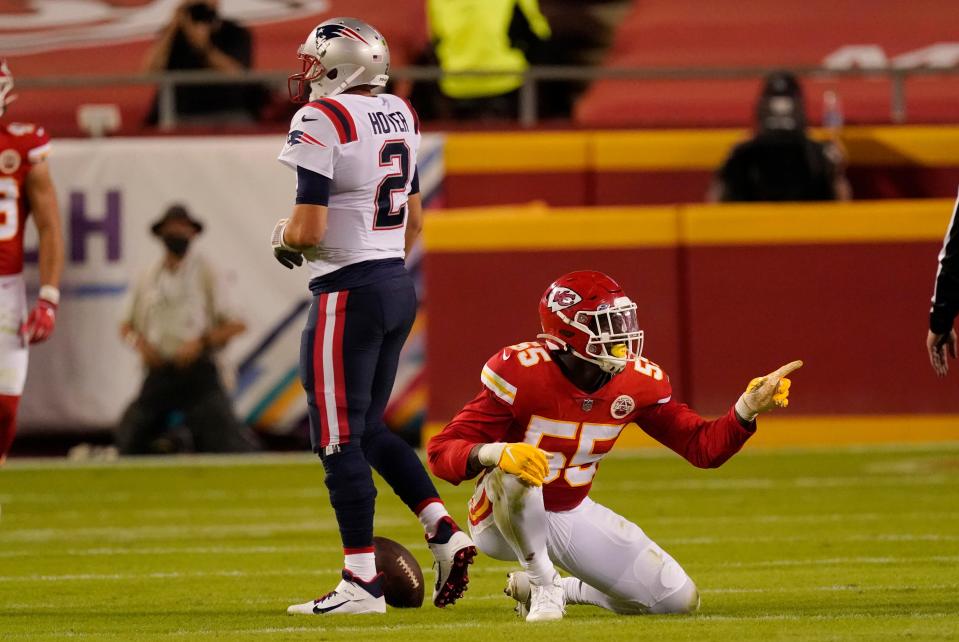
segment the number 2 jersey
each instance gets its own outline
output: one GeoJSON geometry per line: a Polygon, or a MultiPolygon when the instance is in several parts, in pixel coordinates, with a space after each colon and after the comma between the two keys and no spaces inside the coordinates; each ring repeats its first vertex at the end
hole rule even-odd
{"type": "Polygon", "coordinates": [[[550,356],[551,343],[531,342],[505,348],[488,360],[481,373],[482,389],[428,445],[428,460],[432,473],[456,485],[467,478],[467,456],[476,444],[496,442],[527,442],[551,453],[550,471],[543,488],[545,506],[548,511],[572,510],[587,496],[600,462],[611,449],[627,424],[636,422],[645,432],[698,467],[717,467],[739,451],[756,427],[743,428],[732,409],[716,420],[706,420],[683,404],[673,401],[670,382],[660,367],[644,358],[614,377],[597,391],[588,394],[574,387],[550,356]]]}
{"type": "Polygon", "coordinates": [[[333,98],[325,98],[306,104],[294,115],[287,141],[279,156],[281,162],[294,169],[301,167],[331,179],[326,232],[320,247],[305,254],[310,268],[311,278],[321,277],[346,266],[365,261],[404,258],[407,202],[413,186],[417,155],[421,138],[417,114],[405,100],[390,94],[367,96],[356,94],[341,94],[333,98]]]}
{"type": "Polygon", "coordinates": [[[44,161],[50,150],[50,139],[42,127],[25,123],[0,124],[0,275],[4,276],[22,273],[24,259],[23,232],[29,212],[29,203],[26,191],[26,177],[36,164],[44,161]]]}

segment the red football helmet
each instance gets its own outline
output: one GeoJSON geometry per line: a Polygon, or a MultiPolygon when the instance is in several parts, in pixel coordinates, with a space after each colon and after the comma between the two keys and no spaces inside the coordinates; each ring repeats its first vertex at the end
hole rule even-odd
{"type": "Polygon", "coordinates": [[[9,68],[5,59],[0,58],[0,118],[4,115],[7,106],[15,100],[16,96],[11,94],[14,86],[13,76],[9,68]]]}
{"type": "Polygon", "coordinates": [[[595,364],[605,371],[615,375],[622,372],[628,364],[635,362],[641,354],[644,332],[639,329],[636,312],[637,306],[625,294],[619,284],[605,274],[595,271],[575,271],[558,278],[546,290],[540,302],[539,313],[544,334],[539,336],[569,347],[576,356],[595,364]]]}

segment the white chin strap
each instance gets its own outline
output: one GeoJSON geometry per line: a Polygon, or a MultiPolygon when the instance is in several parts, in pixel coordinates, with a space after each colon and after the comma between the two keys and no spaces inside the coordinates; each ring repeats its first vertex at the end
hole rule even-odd
{"type": "Polygon", "coordinates": [[[350,87],[355,79],[362,75],[366,70],[365,66],[360,66],[356,71],[332,89],[328,91],[324,92],[321,87],[317,87],[320,83],[312,84],[313,90],[311,94],[311,99],[336,96],[350,87]]]}

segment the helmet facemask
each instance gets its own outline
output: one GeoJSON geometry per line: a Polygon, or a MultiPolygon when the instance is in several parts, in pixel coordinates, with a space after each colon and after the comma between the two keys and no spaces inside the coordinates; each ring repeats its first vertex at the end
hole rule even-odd
{"type": "Polygon", "coordinates": [[[638,359],[642,351],[644,334],[639,328],[636,312],[637,306],[627,297],[617,297],[612,305],[602,304],[599,309],[576,311],[572,319],[566,319],[567,323],[587,335],[586,355],[574,350],[574,354],[593,363],[609,374],[618,374],[624,370],[628,364],[633,363],[638,359]]]}
{"type": "Polygon", "coordinates": [[[310,98],[310,88],[312,83],[323,75],[326,71],[318,59],[303,50],[306,48],[302,44],[298,51],[298,58],[301,62],[301,71],[290,75],[288,79],[288,90],[291,100],[296,103],[306,103],[310,98]]]}

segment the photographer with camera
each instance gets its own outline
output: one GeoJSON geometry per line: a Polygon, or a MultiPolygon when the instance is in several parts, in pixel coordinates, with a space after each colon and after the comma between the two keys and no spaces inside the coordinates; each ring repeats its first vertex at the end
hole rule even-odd
{"type": "MultiPolygon", "coordinates": [[[[239,74],[252,65],[252,38],[249,30],[236,22],[221,17],[218,12],[219,0],[183,0],[157,41],[149,48],[142,67],[146,73],[155,73],[167,70],[213,70],[228,74],[239,74]]],[[[262,88],[257,85],[241,84],[217,84],[213,85],[182,85],[175,88],[175,107],[178,120],[192,124],[211,125],[251,122],[256,120],[263,95],[262,88]]],[[[147,124],[158,124],[158,105],[156,99],[147,120],[147,124]]]]}

